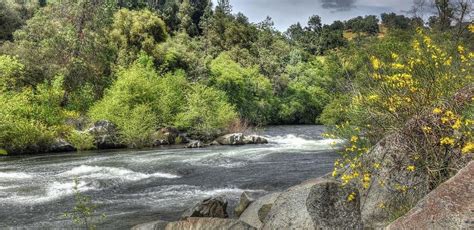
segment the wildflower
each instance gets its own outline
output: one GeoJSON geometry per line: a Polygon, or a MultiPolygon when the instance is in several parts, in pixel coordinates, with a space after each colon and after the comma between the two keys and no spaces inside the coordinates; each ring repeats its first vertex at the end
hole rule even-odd
{"type": "Polygon", "coordinates": [[[398,59],[398,55],[395,53],[391,53],[392,60],[393,59],[398,59]]]}
{"type": "Polygon", "coordinates": [[[468,142],[462,149],[462,153],[465,154],[472,153],[474,150],[474,142],[468,142]]]}
{"type": "Polygon", "coordinates": [[[468,30],[472,33],[474,33],[474,24],[470,24],[468,27],[468,30]]]}
{"type": "Polygon", "coordinates": [[[349,195],[347,198],[347,199],[349,202],[355,200],[356,196],[356,194],[357,193],[353,192],[350,194],[349,195]]]}
{"type": "Polygon", "coordinates": [[[357,142],[358,141],[358,137],[356,136],[352,136],[351,138],[351,142],[357,142]]]}
{"type": "Polygon", "coordinates": [[[440,143],[440,144],[445,145],[449,145],[454,146],[454,141],[456,141],[452,138],[448,137],[443,137],[445,138],[441,138],[440,143]]]}
{"type": "Polygon", "coordinates": [[[335,168],[332,173],[332,176],[335,177],[337,176],[337,169],[335,168]]]}
{"type": "Polygon", "coordinates": [[[382,202],[379,204],[379,208],[383,208],[382,209],[386,207],[385,205],[386,204],[382,202]]]}
{"type": "Polygon", "coordinates": [[[442,110],[439,108],[435,108],[433,111],[434,114],[438,114],[442,113],[442,110]]]}
{"type": "Polygon", "coordinates": [[[425,133],[430,133],[432,130],[432,128],[427,126],[423,126],[422,129],[425,133]]]}
{"type": "Polygon", "coordinates": [[[415,166],[411,165],[407,167],[407,171],[408,171],[412,172],[415,171],[415,166]]]}
{"type": "Polygon", "coordinates": [[[460,45],[457,47],[459,53],[464,53],[464,47],[460,45]]]}
{"type": "Polygon", "coordinates": [[[380,69],[381,64],[380,59],[379,61],[376,57],[372,57],[371,60],[373,68],[376,70],[380,69]]]}
{"type": "Polygon", "coordinates": [[[452,127],[453,129],[458,130],[460,128],[461,128],[462,123],[460,119],[456,119],[455,123],[452,125],[452,127]]]}
{"type": "Polygon", "coordinates": [[[379,169],[380,168],[380,164],[378,163],[374,163],[373,166],[375,169],[379,169]]]}

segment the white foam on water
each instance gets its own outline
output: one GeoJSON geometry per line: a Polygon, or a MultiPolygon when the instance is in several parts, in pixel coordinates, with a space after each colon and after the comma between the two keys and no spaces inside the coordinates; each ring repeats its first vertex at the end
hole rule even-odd
{"type": "Polygon", "coordinates": [[[281,136],[268,137],[270,144],[277,144],[279,149],[284,148],[296,149],[309,150],[331,150],[335,148],[335,146],[340,145],[346,141],[339,139],[326,139],[314,140],[306,139],[302,137],[291,134],[287,135],[281,136]]]}
{"type": "Polygon", "coordinates": [[[149,174],[138,172],[123,168],[96,166],[80,165],[82,166],[75,167],[70,170],[60,174],[60,176],[71,177],[75,176],[79,177],[101,179],[110,179],[119,178],[128,181],[136,181],[140,180],[154,177],[171,179],[176,178],[180,178],[180,176],[172,174],[160,172],[152,173],[154,174],[149,174]]]}
{"type": "Polygon", "coordinates": [[[0,181],[20,180],[24,179],[28,179],[33,178],[33,175],[27,174],[28,173],[18,172],[0,172],[0,181]]]}

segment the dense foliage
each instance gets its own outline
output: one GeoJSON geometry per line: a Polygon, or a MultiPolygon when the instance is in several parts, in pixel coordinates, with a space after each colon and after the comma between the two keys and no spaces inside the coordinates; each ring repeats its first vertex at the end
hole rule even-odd
{"type": "MultiPolygon", "coordinates": [[[[406,71],[401,66],[407,66],[411,52],[408,48],[417,28],[440,36],[458,36],[455,46],[473,38],[462,19],[446,24],[446,17],[454,18],[460,14],[453,9],[445,9],[430,21],[432,28],[424,27],[421,19],[389,13],[381,15],[381,22],[375,14],[324,25],[318,15],[311,16],[304,27],[298,22],[283,33],[275,29],[270,17],[259,23],[251,23],[243,13],[234,14],[228,0],[220,0],[216,6],[207,0],[125,1],[101,0],[93,1],[81,0],[47,1],[30,2],[2,1],[0,5],[0,98],[2,109],[0,113],[0,151],[16,153],[40,151],[58,138],[66,139],[75,145],[78,150],[92,148],[90,135],[73,127],[71,120],[94,122],[103,119],[109,120],[118,126],[122,143],[132,147],[145,147],[153,144],[156,129],[172,126],[199,135],[215,135],[225,132],[228,127],[241,121],[256,125],[279,124],[335,124],[364,117],[381,122],[382,126],[366,134],[384,132],[409,118],[414,113],[404,107],[408,96],[414,102],[420,95],[391,95],[372,78],[373,66],[367,65],[377,59],[385,67],[400,62],[398,66],[382,71],[383,76],[400,76],[390,81],[406,81],[406,71]],[[377,110],[374,114],[354,113],[354,97],[366,103],[370,93],[389,98],[390,102],[379,102],[377,109],[396,106],[396,119],[377,110]],[[399,59],[392,57],[396,53],[399,59]]],[[[438,84],[449,84],[445,97],[459,88],[452,80],[438,84]]],[[[429,69],[437,73],[462,70],[458,65],[450,69],[429,69]]],[[[439,100],[431,96],[423,99],[434,106],[439,100]]],[[[463,46],[468,57],[472,47],[463,46]]],[[[450,50],[444,56],[453,55],[450,50]]],[[[466,81],[454,81],[464,85],[466,81]]]]}

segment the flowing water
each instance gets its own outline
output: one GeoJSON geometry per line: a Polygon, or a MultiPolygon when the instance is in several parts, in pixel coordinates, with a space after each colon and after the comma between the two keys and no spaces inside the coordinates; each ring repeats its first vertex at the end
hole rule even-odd
{"type": "Polygon", "coordinates": [[[334,160],[337,156],[331,146],[332,140],[322,139],[321,134],[325,128],[321,126],[278,126],[265,128],[261,134],[267,137],[271,143],[266,145],[228,146],[219,146],[200,149],[165,148],[142,151],[115,151],[40,155],[21,157],[0,157],[0,228],[17,227],[22,229],[55,228],[66,228],[73,223],[62,215],[74,207],[73,190],[74,178],[78,179],[78,188],[80,192],[91,197],[93,201],[98,207],[97,212],[108,217],[97,226],[101,229],[129,229],[132,225],[158,220],[176,220],[183,211],[203,199],[213,196],[225,196],[229,201],[231,206],[235,204],[243,191],[248,191],[257,196],[274,191],[280,191],[305,180],[323,175],[331,171],[334,160]]]}

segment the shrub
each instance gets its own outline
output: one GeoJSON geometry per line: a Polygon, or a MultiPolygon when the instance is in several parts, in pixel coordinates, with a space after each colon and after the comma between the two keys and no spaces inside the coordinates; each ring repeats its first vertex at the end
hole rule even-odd
{"type": "Polygon", "coordinates": [[[86,132],[82,132],[74,130],[67,136],[67,140],[79,151],[94,149],[95,147],[94,140],[94,136],[86,132]]]}
{"type": "Polygon", "coordinates": [[[153,135],[157,126],[157,119],[155,115],[149,106],[143,104],[137,106],[133,109],[117,123],[120,129],[120,135],[123,142],[132,148],[139,148],[148,147],[153,144],[153,135]]]}
{"type": "Polygon", "coordinates": [[[0,55],[0,92],[8,90],[18,89],[16,88],[21,85],[24,74],[24,65],[19,62],[16,58],[6,55],[0,55]]]}
{"type": "Polygon", "coordinates": [[[237,118],[237,114],[234,107],[227,102],[227,98],[224,92],[215,89],[210,87],[199,84],[191,86],[190,92],[187,97],[187,100],[185,112],[180,113],[177,117],[176,126],[182,129],[188,129],[196,133],[211,134],[221,133],[229,124],[237,118]]]}

